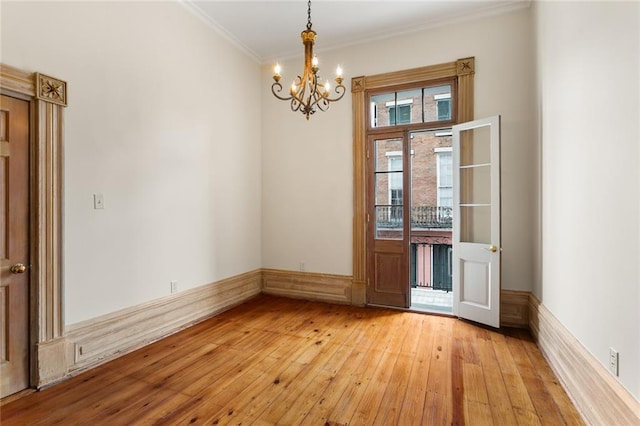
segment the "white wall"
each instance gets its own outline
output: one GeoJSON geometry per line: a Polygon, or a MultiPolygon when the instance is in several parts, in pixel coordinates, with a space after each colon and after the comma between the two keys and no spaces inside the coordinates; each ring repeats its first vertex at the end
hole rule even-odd
{"type": "Polygon", "coordinates": [[[212,31],[178,4],[171,2],[45,2],[2,2],[2,62],[29,71],[38,71],[69,81],[69,106],[66,111],[64,257],[65,323],[70,324],[164,296],[170,293],[170,280],[178,280],[181,291],[261,267],[260,177],[261,173],[260,104],[251,101],[260,91],[260,70],[258,65],[212,31]],[[93,210],[93,193],[104,194],[105,210],[93,210]]]}
{"type": "MultiPolygon", "coordinates": [[[[353,160],[350,79],[356,76],[369,75],[453,61],[459,58],[476,56],[476,87],[475,114],[477,118],[502,114],[503,206],[503,288],[519,290],[532,290],[536,202],[536,173],[535,104],[532,100],[535,94],[530,11],[526,9],[507,14],[448,26],[318,54],[322,76],[332,78],[336,63],[343,66],[349,93],[327,112],[318,112],[307,122],[302,115],[289,112],[289,104],[275,99],[270,92],[272,70],[270,66],[263,69],[263,261],[264,267],[297,270],[302,260],[309,271],[352,275],[353,160]]],[[[302,59],[283,62],[283,84],[286,89],[296,75],[302,71],[302,59]]],[[[317,47],[322,47],[320,32],[317,47]]]]}
{"type": "Polygon", "coordinates": [[[640,400],[640,175],[640,168],[639,43],[640,3],[542,2],[536,5],[537,49],[539,80],[539,102],[541,106],[543,271],[541,287],[535,290],[539,298],[550,310],[602,364],[607,365],[609,346],[620,352],[620,382],[640,400]]]}

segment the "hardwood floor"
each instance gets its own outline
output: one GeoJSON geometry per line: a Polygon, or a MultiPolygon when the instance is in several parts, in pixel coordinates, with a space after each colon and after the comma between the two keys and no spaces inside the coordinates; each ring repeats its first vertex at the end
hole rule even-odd
{"type": "Polygon", "coordinates": [[[527,332],[513,329],[495,331],[450,318],[375,308],[361,308],[287,299],[263,295],[244,304],[174,335],[59,384],[3,405],[0,412],[1,425],[98,424],[123,425],[135,424],[350,425],[503,425],[516,424],[535,425],[584,424],[527,332]]]}

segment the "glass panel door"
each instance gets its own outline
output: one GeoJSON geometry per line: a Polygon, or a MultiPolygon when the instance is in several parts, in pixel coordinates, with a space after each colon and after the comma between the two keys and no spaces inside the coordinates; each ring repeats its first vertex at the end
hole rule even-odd
{"type": "Polygon", "coordinates": [[[454,313],[461,317],[495,327],[499,327],[500,297],[500,124],[500,116],[489,118],[453,126],[454,172],[454,196],[453,269],[454,313]]]}
{"type": "Polygon", "coordinates": [[[369,207],[369,223],[370,247],[368,261],[370,279],[368,285],[367,297],[369,303],[389,306],[408,307],[409,258],[406,237],[408,233],[408,213],[406,209],[407,164],[405,139],[403,133],[395,132],[384,136],[370,137],[369,142],[369,196],[372,201],[369,207]]]}

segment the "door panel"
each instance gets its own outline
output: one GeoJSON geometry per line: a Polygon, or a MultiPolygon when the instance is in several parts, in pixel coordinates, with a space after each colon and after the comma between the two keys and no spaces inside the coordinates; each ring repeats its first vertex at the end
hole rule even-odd
{"type": "Polygon", "coordinates": [[[489,118],[453,126],[454,210],[453,245],[453,276],[454,312],[460,317],[495,327],[499,327],[500,309],[500,213],[500,116],[489,118]]]}
{"type": "Polygon", "coordinates": [[[368,303],[400,307],[407,307],[409,302],[409,245],[405,238],[408,234],[408,215],[406,205],[407,176],[404,172],[407,168],[406,144],[402,133],[397,132],[369,139],[368,153],[369,157],[368,167],[369,217],[369,248],[368,252],[369,278],[367,296],[368,303]]]}
{"type": "Polygon", "coordinates": [[[28,296],[29,288],[29,157],[29,102],[2,96],[0,108],[0,340],[0,398],[27,388],[29,384],[29,308],[28,296]]]}

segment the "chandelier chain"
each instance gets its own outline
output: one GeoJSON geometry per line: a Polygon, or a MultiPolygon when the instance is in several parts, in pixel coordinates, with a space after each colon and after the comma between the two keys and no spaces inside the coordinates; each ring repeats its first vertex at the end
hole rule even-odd
{"type": "Polygon", "coordinates": [[[311,17],[311,0],[308,0],[308,21],[306,26],[307,30],[311,30],[312,26],[311,17]]]}

